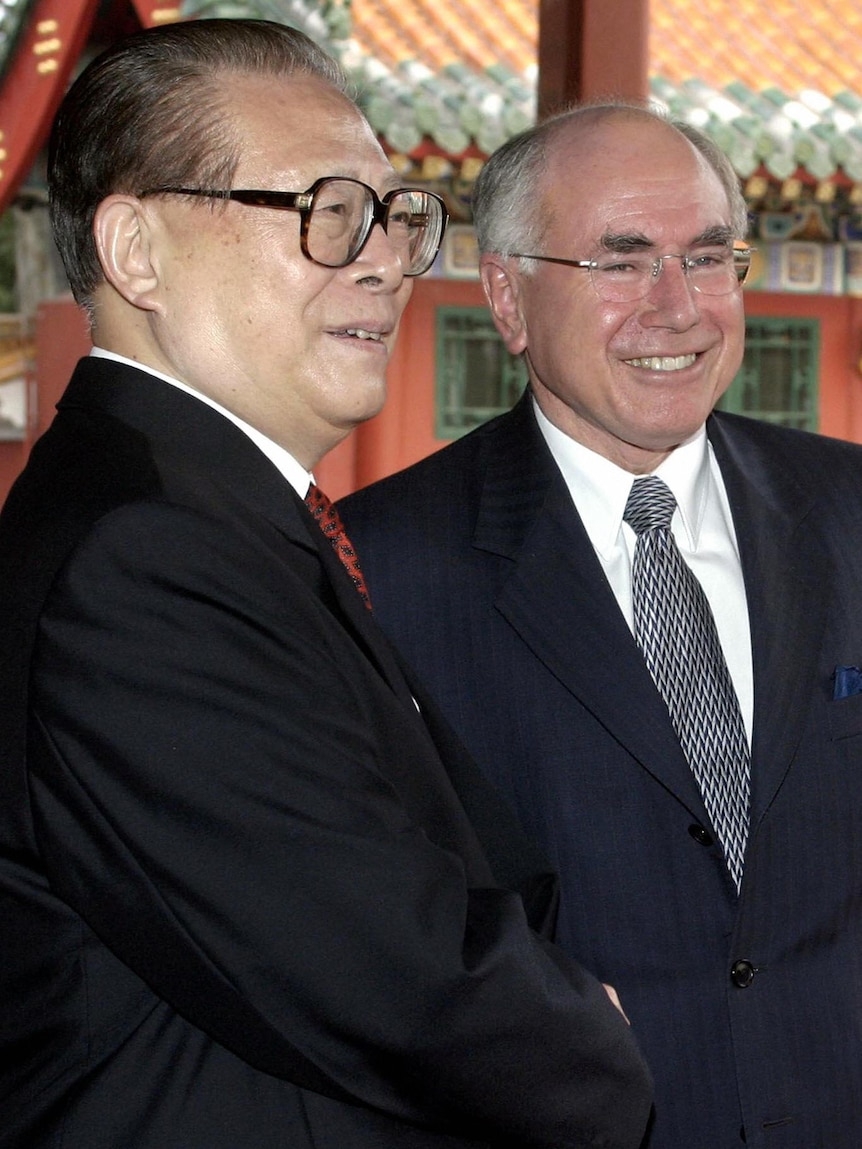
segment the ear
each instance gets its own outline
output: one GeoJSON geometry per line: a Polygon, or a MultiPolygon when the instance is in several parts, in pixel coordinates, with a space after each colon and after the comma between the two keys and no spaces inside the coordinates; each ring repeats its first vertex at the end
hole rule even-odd
{"type": "Polygon", "coordinates": [[[153,255],[151,222],[140,199],[131,195],[113,194],[104,199],[97,207],[94,219],[94,240],[105,280],[130,304],[142,310],[161,311],[158,289],[160,285],[157,264],[153,255]]]}
{"type": "Polygon", "coordinates": [[[527,330],[521,307],[521,280],[513,265],[513,260],[493,253],[486,253],[480,257],[480,277],[496,328],[509,352],[514,355],[522,353],[527,348],[527,330]]]}

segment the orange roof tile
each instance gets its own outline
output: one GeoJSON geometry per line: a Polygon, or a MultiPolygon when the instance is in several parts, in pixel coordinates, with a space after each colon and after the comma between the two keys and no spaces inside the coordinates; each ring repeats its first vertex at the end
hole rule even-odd
{"type": "MultiPolygon", "coordinates": [[[[844,89],[862,95],[862,8],[858,0],[650,0],[649,71],[677,85],[693,78],[720,89],[736,80],[756,91],[773,87],[791,95],[810,88],[832,97],[844,89]]],[[[480,70],[499,63],[521,76],[536,60],[538,33],[538,0],[353,0],[350,10],[354,37],[362,47],[390,68],[405,60],[418,60],[433,70],[458,62],[480,70]]]]}
{"type": "Polygon", "coordinates": [[[649,72],[678,85],[694,77],[715,88],[722,88],[736,80],[756,91],[774,87],[792,96],[810,88],[832,97],[846,89],[862,95],[862,10],[858,0],[696,0],[650,0],[649,72]]]}
{"type": "Polygon", "coordinates": [[[354,38],[378,60],[391,67],[407,60],[419,60],[434,71],[453,63],[461,63],[482,70],[495,64],[502,64],[518,75],[535,62],[538,36],[538,0],[486,0],[478,3],[450,0],[353,0],[350,9],[354,38]]]}
{"type": "MultiPolygon", "coordinates": [[[[728,152],[741,175],[748,176],[763,166],[781,180],[802,165],[817,179],[829,178],[840,165],[854,179],[862,179],[862,44],[862,5],[859,0],[650,0],[649,65],[652,95],[666,103],[674,114],[704,127],[728,152]]],[[[392,83],[386,84],[378,71],[366,72],[372,122],[395,150],[412,152],[423,133],[446,152],[457,155],[469,139],[486,152],[534,114],[535,72],[538,35],[538,0],[351,0],[352,38],[361,59],[376,61],[392,83]],[[517,95],[500,71],[523,81],[517,95]]]]}

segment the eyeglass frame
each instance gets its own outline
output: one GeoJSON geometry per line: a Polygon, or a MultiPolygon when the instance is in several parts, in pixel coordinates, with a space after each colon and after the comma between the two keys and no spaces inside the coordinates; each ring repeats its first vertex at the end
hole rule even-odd
{"type": "Polygon", "coordinates": [[[301,220],[300,231],[300,245],[303,256],[316,265],[335,270],[348,266],[357,260],[367,244],[375,225],[379,224],[387,235],[386,222],[392,197],[404,193],[416,193],[430,198],[438,203],[442,214],[437,247],[426,268],[421,271],[402,271],[407,278],[424,274],[429,270],[440,249],[449,218],[448,211],[442,198],[436,193],[417,187],[397,187],[380,197],[371,186],[351,177],[325,176],[319,178],[303,192],[292,192],[258,189],[200,189],[165,186],[148,189],[138,193],[138,198],[162,195],[184,195],[223,200],[233,200],[246,205],[299,212],[301,220]],[[331,182],[348,182],[364,188],[371,195],[372,211],[366,234],[354,255],[342,263],[328,264],[314,258],[309,252],[307,240],[315,196],[324,185],[331,182]]]}
{"type": "MultiPolygon", "coordinates": [[[[731,250],[731,259],[738,281],[728,291],[712,295],[713,298],[720,298],[733,292],[744,284],[751,266],[751,256],[757,249],[748,245],[741,247],[734,246],[731,250]]],[[[621,300],[617,302],[635,302],[646,297],[660,278],[664,268],[664,259],[680,259],[683,272],[687,277],[692,261],[689,253],[677,254],[669,253],[653,258],[651,266],[652,280],[644,293],[629,300],[621,300]]],[[[517,252],[513,252],[508,254],[512,258],[529,259],[593,271],[599,268],[599,259],[585,260],[577,260],[541,255],[529,255],[517,252]]],[[[710,298],[710,293],[704,292],[693,280],[689,279],[693,290],[710,298]]],[[[602,298],[595,285],[595,281],[591,275],[591,282],[597,295],[602,298]]],[[[615,254],[621,255],[633,253],[609,253],[609,256],[615,254]]],[[[603,302],[614,302],[612,299],[603,302]]]]}

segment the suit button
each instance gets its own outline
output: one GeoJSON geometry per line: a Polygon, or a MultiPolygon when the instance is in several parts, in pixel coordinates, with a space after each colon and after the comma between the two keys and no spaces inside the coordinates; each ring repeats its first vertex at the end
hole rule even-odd
{"type": "Polygon", "coordinates": [[[747,988],[752,984],[756,972],[756,968],[750,961],[743,959],[735,962],[731,971],[731,979],[734,985],[740,988],[747,988]]]}
{"type": "Polygon", "coordinates": [[[714,838],[710,832],[703,826],[699,824],[692,824],[688,829],[690,836],[697,842],[706,847],[714,845],[714,838]]]}

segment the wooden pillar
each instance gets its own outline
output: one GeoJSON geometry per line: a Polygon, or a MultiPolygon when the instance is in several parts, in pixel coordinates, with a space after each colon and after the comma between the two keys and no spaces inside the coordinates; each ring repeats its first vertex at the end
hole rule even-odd
{"type": "Polygon", "coordinates": [[[649,0],[539,0],[539,46],[538,114],[541,119],[572,102],[605,98],[644,99],[649,95],[649,0]]]}

